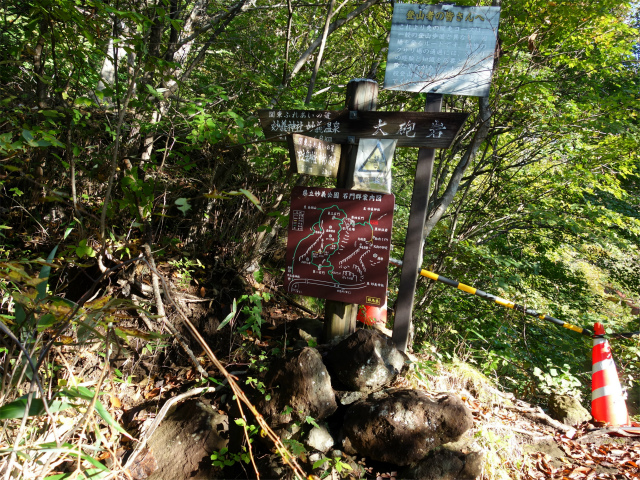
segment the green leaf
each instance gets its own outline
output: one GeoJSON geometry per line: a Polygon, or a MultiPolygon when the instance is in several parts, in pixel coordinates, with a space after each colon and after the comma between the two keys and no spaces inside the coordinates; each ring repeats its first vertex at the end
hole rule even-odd
{"type": "Polygon", "coordinates": [[[80,259],[86,256],[89,257],[94,257],[96,254],[95,250],[90,246],[87,245],[88,239],[84,239],[79,242],[79,246],[77,247],[76,248],[76,253],[80,259]]]}
{"type": "Polygon", "coordinates": [[[306,416],[305,421],[307,423],[312,425],[317,428],[320,428],[318,424],[316,422],[314,418],[310,416],[306,416]]]}
{"type": "Polygon", "coordinates": [[[38,331],[42,331],[52,326],[53,325],[58,321],[54,315],[50,313],[44,315],[39,319],[37,323],[37,327],[38,331]]]}
{"type": "Polygon", "coordinates": [[[217,330],[221,330],[223,328],[236,316],[237,310],[237,304],[236,299],[234,299],[231,311],[220,324],[217,329],[217,330]]]}
{"type": "Polygon", "coordinates": [[[316,469],[320,467],[329,461],[329,458],[325,457],[323,457],[312,464],[312,469],[316,469]]]}
{"type": "MultiPolygon", "coordinates": [[[[41,300],[45,298],[46,294],[47,286],[48,282],[41,282],[36,288],[38,294],[36,300],[41,300]]],[[[51,267],[48,265],[44,265],[41,270],[39,276],[40,279],[48,279],[50,275],[51,267]]],[[[47,258],[47,263],[51,264],[55,256],[58,246],[56,245],[50,253],[47,258]]]]}
{"type": "Polygon", "coordinates": [[[151,85],[147,84],[146,85],[146,86],[150,93],[155,96],[155,97],[160,99],[164,97],[162,95],[160,91],[164,89],[157,89],[159,90],[154,89],[151,85]]]}
{"type": "Polygon", "coordinates": [[[23,129],[22,134],[23,138],[29,142],[33,141],[34,139],[33,135],[32,134],[29,130],[23,129]]]}
{"type": "Polygon", "coordinates": [[[179,198],[174,202],[178,207],[178,209],[183,213],[183,217],[191,208],[191,206],[186,198],[179,198]]]}
{"type": "Polygon", "coordinates": [[[258,209],[261,213],[263,211],[258,198],[253,194],[247,190],[245,189],[240,188],[238,193],[234,191],[230,192],[229,191],[229,195],[237,195],[241,194],[246,196],[258,209]]]}
{"type": "Polygon", "coordinates": [[[167,337],[167,335],[164,335],[157,332],[144,332],[140,330],[134,328],[116,327],[113,331],[121,338],[126,339],[129,337],[133,337],[143,339],[148,341],[167,337]]]}
{"type": "MultiPolygon", "coordinates": [[[[27,395],[26,395],[18,399],[1,407],[0,408],[0,419],[8,419],[23,418],[26,410],[27,402],[27,395]]],[[[45,414],[44,403],[41,399],[33,399],[30,406],[28,416],[41,416],[45,414]]],[[[57,412],[73,407],[69,404],[58,400],[51,400],[48,404],[50,412],[57,412]]]]}

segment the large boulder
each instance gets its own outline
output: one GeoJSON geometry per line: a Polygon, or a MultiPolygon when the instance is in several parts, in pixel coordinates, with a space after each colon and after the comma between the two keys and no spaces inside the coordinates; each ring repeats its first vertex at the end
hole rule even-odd
{"type": "Polygon", "coordinates": [[[548,405],[549,411],[549,416],[567,425],[574,426],[590,420],[593,418],[588,411],[583,407],[577,398],[566,395],[562,395],[552,394],[549,399],[548,405]]]}
{"type": "Polygon", "coordinates": [[[359,329],[334,347],[327,355],[325,362],[334,380],[337,380],[336,385],[339,389],[369,393],[377,391],[390,384],[402,370],[407,357],[397,349],[389,337],[376,330],[359,329]]]}
{"type": "Polygon", "coordinates": [[[272,426],[276,428],[294,421],[304,421],[308,415],[317,421],[325,419],[336,411],[337,405],[334,392],[331,386],[330,377],[320,355],[315,349],[305,348],[283,362],[271,364],[264,381],[267,391],[271,397],[268,402],[264,396],[258,403],[258,410],[262,412],[272,426]]]}
{"type": "Polygon", "coordinates": [[[457,396],[445,395],[433,401],[424,392],[413,390],[399,390],[378,399],[372,399],[350,406],[346,413],[343,426],[343,446],[347,453],[367,456],[375,460],[393,463],[402,466],[420,461],[434,448],[446,443],[458,440],[473,424],[471,412],[457,396]]]}
{"type": "Polygon", "coordinates": [[[212,453],[227,446],[228,417],[200,400],[188,400],[170,412],[153,434],[149,441],[150,452],[153,456],[146,455],[140,463],[149,464],[151,459],[156,467],[153,472],[147,471],[143,472],[137,467],[132,469],[132,477],[136,479],[163,480],[189,479],[202,480],[215,478],[215,470],[210,459],[212,453]]]}
{"type": "Polygon", "coordinates": [[[467,454],[461,452],[443,449],[431,452],[426,458],[416,464],[407,467],[400,472],[400,477],[407,479],[434,480],[473,480],[481,476],[483,464],[483,457],[482,453],[476,452],[471,452],[467,454]]]}

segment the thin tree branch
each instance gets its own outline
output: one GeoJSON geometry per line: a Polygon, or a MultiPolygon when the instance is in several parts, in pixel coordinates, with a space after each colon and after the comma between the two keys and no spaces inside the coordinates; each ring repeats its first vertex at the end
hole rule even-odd
{"type": "Polygon", "coordinates": [[[324,27],[320,45],[315,64],[310,81],[306,99],[305,100],[305,105],[309,104],[311,100],[316,79],[319,68],[321,64],[329,28],[330,23],[332,16],[332,12],[335,4],[335,0],[330,0],[328,8],[324,27]]]}
{"type": "Polygon", "coordinates": [[[460,186],[460,182],[466,170],[475,157],[480,147],[487,137],[489,132],[490,122],[492,114],[489,104],[489,97],[479,97],[479,125],[472,141],[467,150],[453,172],[445,191],[426,221],[423,233],[424,237],[427,237],[451,203],[460,186]]]}

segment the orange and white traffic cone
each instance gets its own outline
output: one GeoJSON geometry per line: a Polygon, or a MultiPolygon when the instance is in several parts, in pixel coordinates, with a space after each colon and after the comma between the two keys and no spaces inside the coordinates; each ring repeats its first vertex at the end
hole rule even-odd
{"type": "Polygon", "coordinates": [[[387,321],[387,301],[385,296],[385,303],[380,307],[370,306],[368,305],[364,306],[360,306],[358,311],[357,318],[358,321],[368,326],[379,325],[385,326],[387,321]]]}
{"type": "Polygon", "coordinates": [[[594,323],[594,334],[592,360],[592,415],[595,421],[606,423],[613,426],[628,425],[629,421],[627,409],[608,341],[600,336],[605,334],[604,327],[601,323],[594,323]]]}

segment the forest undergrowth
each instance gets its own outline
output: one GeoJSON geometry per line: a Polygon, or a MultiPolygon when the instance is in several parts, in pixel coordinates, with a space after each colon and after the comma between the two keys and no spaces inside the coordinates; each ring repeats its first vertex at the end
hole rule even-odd
{"type": "MultiPolygon", "coordinates": [[[[335,187],[335,178],[293,174],[287,144],[267,141],[256,111],[344,110],[347,83],[364,78],[378,83],[377,111],[422,112],[427,94],[383,89],[393,4],[377,0],[313,3],[292,1],[124,0],[119,1],[1,0],[0,7],[0,422],[0,478],[124,478],[144,463],[147,429],[173,399],[201,396],[228,414],[226,398],[237,396],[244,409],[252,409],[242,390],[261,393],[257,376],[238,374],[261,366],[269,356],[286,354],[293,333],[284,327],[300,316],[322,318],[324,300],[291,297],[282,290],[291,189],[295,186],[335,187]]],[[[608,335],[640,331],[640,132],[638,128],[638,5],[625,1],[458,0],[460,6],[502,6],[489,97],[443,95],[442,111],[470,114],[449,148],[436,150],[422,253],[424,268],[578,326],[604,323],[608,335]]],[[[570,431],[528,422],[552,393],[569,395],[589,406],[592,341],[567,330],[420,277],[414,297],[412,350],[416,360],[403,384],[433,390],[449,389],[463,396],[476,421],[472,436],[486,453],[485,478],[635,478],[637,445],[603,443],[587,424],[570,431]],[[484,399],[458,378],[481,378],[507,397],[484,399]],[[558,462],[515,445],[555,443],[558,462]]],[[[319,458],[319,473],[296,444],[282,445],[265,424],[243,434],[267,435],[290,473],[391,478],[395,470],[359,459],[319,458]]],[[[393,222],[390,256],[403,259],[417,160],[416,148],[396,148],[392,166],[393,222]]],[[[640,401],[640,336],[609,339],[631,414],[637,419],[640,401]]],[[[248,449],[221,473],[249,477],[272,452],[248,449]]],[[[391,329],[401,269],[390,266],[387,286],[391,329]]],[[[232,461],[218,450],[214,462],[232,461]]]]}
{"type": "MultiPolygon", "coordinates": [[[[230,414],[229,405],[221,400],[223,394],[234,394],[228,382],[233,381],[252,398],[262,390],[256,374],[272,357],[285,355],[293,348],[294,332],[286,336],[286,325],[302,316],[322,318],[322,303],[303,298],[289,299],[278,291],[274,276],[264,270],[245,277],[222,265],[216,267],[197,262],[185,270],[185,262],[157,262],[163,290],[168,288],[165,317],[159,316],[151,298],[150,271],[141,266],[142,261],[120,262],[90,283],[84,275],[67,277],[70,283],[64,283],[58,249],[53,249],[45,259],[3,262],[3,319],[12,329],[3,336],[3,386],[0,413],[4,426],[0,460],[5,478],[130,478],[140,478],[152,455],[145,446],[169,407],[191,398],[204,398],[222,413],[230,414]],[[60,292],[73,292],[75,281],[90,287],[75,303],[60,292]],[[202,335],[198,340],[185,325],[182,318],[184,314],[202,335]],[[207,344],[220,364],[213,362],[200,342],[207,344]],[[234,373],[224,376],[219,366],[234,373]]],[[[640,447],[637,441],[604,437],[592,423],[571,428],[549,418],[538,405],[545,407],[546,383],[520,399],[481,373],[465,350],[446,353],[434,345],[413,354],[409,371],[392,386],[422,389],[435,396],[441,391],[458,394],[474,415],[474,427],[465,436],[465,448],[481,450],[485,457],[483,479],[594,478],[634,478],[639,472],[634,463],[640,447]]],[[[267,468],[260,459],[274,455],[260,443],[244,455],[231,456],[225,449],[213,453],[213,478],[253,478],[256,470],[267,468]]],[[[326,461],[323,473],[342,478],[397,478],[397,468],[344,454],[326,461]]],[[[281,444],[280,463],[287,458],[302,475],[319,474],[301,444],[281,444]]]]}

